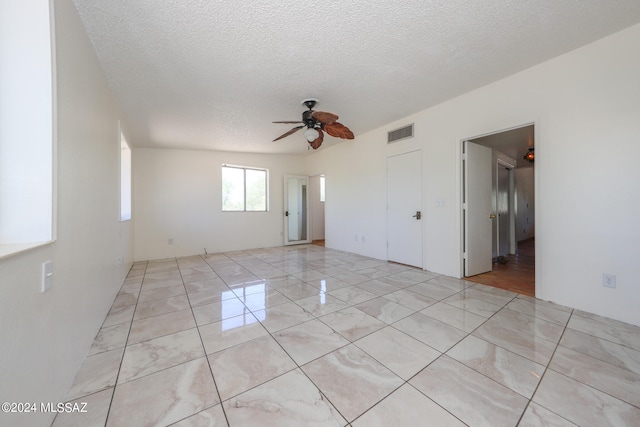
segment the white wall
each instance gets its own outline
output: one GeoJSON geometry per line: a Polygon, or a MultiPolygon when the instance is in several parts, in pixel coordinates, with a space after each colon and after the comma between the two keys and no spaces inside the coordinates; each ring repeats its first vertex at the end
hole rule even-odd
{"type": "Polygon", "coordinates": [[[640,287],[635,269],[635,255],[640,243],[640,184],[640,169],[636,164],[640,154],[640,78],[640,58],[637,47],[640,42],[640,24],[597,42],[432,108],[313,154],[309,159],[309,174],[325,173],[327,185],[326,218],[326,246],[385,259],[385,157],[416,149],[423,149],[424,203],[424,265],[427,270],[460,277],[460,140],[525,124],[536,123],[536,295],[541,298],[640,325],[640,287]],[[415,121],[415,138],[391,145],[385,145],[387,131],[415,121]],[[617,289],[613,290],[600,286],[603,272],[617,275],[617,289]],[[366,244],[353,242],[352,235],[367,234],[366,244]],[[444,199],[446,206],[436,206],[436,199],[444,199]]]}
{"type": "Polygon", "coordinates": [[[135,260],[142,260],[166,258],[204,253],[204,247],[208,253],[253,248],[278,246],[283,244],[284,208],[284,174],[305,175],[306,161],[303,155],[273,155],[184,150],[134,148],[133,158],[134,182],[135,260]],[[269,169],[269,212],[221,212],[221,165],[226,164],[269,169]],[[173,245],[167,242],[173,238],[173,245]]]}
{"type": "MultiPolygon", "coordinates": [[[[55,7],[57,82],[57,242],[0,260],[0,402],[62,402],[67,391],[109,309],[132,262],[133,253],[131,223],[119,223],[119,163],[118,110],[71,0],[56,0],[55,7]],[[53,260],[53,287],[45,293],[40,293],[41,265],[48,260],[53,260]]],[[[0,425],[27,426],[50,425],[54,414],[0,414],[0,425]]]]}

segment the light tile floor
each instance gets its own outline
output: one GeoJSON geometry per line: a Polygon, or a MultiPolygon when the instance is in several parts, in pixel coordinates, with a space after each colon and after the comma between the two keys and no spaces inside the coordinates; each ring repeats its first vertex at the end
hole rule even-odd
{"type": "Polygon", "coordinates": [[[89,404],[86,414],[58,414],[53,426],[298,426],[555,426],[640,426],[640,328],[511,292],[356,255],[310,245],[245,251],[136,263],[130,271],[66,399],[89,404]]]}

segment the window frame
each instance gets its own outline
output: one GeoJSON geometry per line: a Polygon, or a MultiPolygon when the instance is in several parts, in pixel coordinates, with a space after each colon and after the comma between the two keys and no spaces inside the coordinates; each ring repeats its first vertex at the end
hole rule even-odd
{"type": "Polygon", "coordinates": [[[221,177],[221,212],[269,212],[269,169],[256,167],[245,166],[226,164],[222,164],[220,169],[221,177]],[[225,198],[224,185],[225,182],[224,177],[224,168],[233,169],[238,169],[243,171],[243,209],[225,209],[224,196],[225,198]],[[264,188],[265,208],[258,210],[247,210],[247,170],[253,171],[264,172],[265,178],[264,188]]]}

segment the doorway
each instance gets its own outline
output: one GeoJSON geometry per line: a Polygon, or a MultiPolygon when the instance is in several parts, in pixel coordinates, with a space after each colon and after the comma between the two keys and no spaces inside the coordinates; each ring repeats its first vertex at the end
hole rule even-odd
{"type": "Polygon", "coordinates": [[[284,223],[284,245],[310,243],[309,232],[309,202],[308,198],[309,178],[305,176],[290,176],[288,175],[284,177],[284,223]]]}
{"type": "Polygon", "coordinates": [[[462,193],[462,224],[463,246],[462,262],[463,276],[467,280],[505,289],[535,297],[535,268],[534,163],[524,159],[528,151],[534,148],[534,124],[520,127],[469,139],[463,142],[462,193]],[[487,187],[490,200],[487,206],[487,187]],[[477,168],[483,170],[478,176],[477,168]],[[475,151],[484,153],[481,157],[475,151]],[[474,181],[482,180],[481,185],[474,181]]]}

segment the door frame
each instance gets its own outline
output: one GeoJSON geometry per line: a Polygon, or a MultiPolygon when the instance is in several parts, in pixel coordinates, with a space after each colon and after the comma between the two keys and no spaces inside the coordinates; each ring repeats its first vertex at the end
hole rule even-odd
{"type": "MultiPolygon", "coordinates": [[[[424,206],[424,184],[423,180],[424,176],[424,166],[423,151],[420,149],[387,155],[385,159],[386,165],[386,183],[385,183],[387,191],[386,200],[386,219],[387,257],[387,261],[399,263],[399,261],[394,261],[389,258],[389,193],[388,195],[389,176],[388,163],[390,158],[412,154],[418,155],[420,159],[420,199],[418,208],[424,218],[425,213],[424,206]]],[[[425,237],[425,220],[419,220],[420,226],[420,260],[419,265],[410,265],[424,270],[425,262],[424,256],[425,252],[424,235],[425,237]]]]}
{"type": "Polygon", "coordinates": [[[310,228],[309,196],[309,177],[301,175],[284,175],[283,192],[283,235],[284,245],[306,244],[311,243],[310,228]],[[289,191],[288,184],[290,178],[306,181],[306,196],[304,203],[305,218],[303,218],[303,223],[306,227],[305,234],[307,238],[305,239],[290,241],[289,238],[289,223],[287,214],[289,206],[289,191]]]}
{"type": "MultiPolygon", "coordinates": [[[[464,241],[465,237],[463,203],[462,203],[464,191],[463,168],[463,147],[464,141],[471,140],[527,126],[534,126],[534,141],[536,156],[535,161],[537,165],[534,177],[534,215],[536,223],[535,270],[537,272],[543,271],[543,263],[539,252],[540,244],[544,239],[544,235],[538,231],[544,228],[539,225],[544,223],[544,216],[542,215],[541,202],[540,168],[539,164],[544,162],[544,140],[540,137],[543,124],[541,118],[523,122],[519,124],[502,128],[495,130],[466,137],[456,137],[456,194],[458,231],[457,235],[459,259],[458,266],[458,278],[464,278],[464,241]]],[[[541,278],[538,272],[535,276],[535,295],[538,295],[541,278]]]]}

